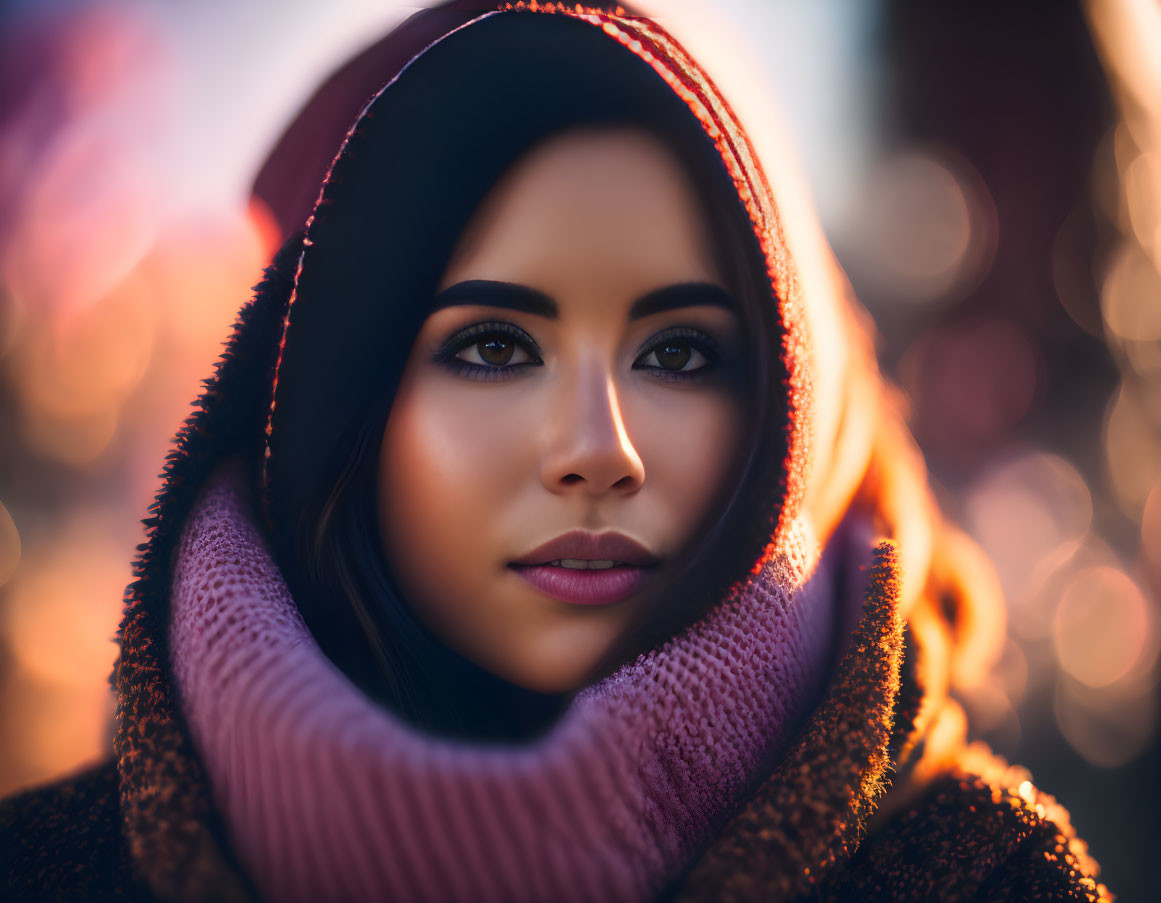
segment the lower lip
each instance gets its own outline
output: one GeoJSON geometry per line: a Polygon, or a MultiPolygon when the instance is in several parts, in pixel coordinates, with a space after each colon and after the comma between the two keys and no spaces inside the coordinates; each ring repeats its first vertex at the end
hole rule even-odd
{"type": "Polygon", "coordinates": [[[512,569],[542,592],[558,600],[574,604],[599,606],[617,603],[633,595],[643,583],[647,575],[647,568],[638,566],[617,566],[605,569],[574,569],[548,565],[511,565],[512,569]]]}

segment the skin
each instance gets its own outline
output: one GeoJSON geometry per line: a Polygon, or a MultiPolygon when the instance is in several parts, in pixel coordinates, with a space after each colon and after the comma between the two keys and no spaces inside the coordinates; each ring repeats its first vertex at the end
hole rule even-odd
{"type": "Polygon", "coordinates": [[[456,246],[438,290],[472,280],[492,280],[532,287],[556,303],[556,318],[471,301],[438,309],[427,318],[413,347],[383,435],[379,463],[379,519],[386,553],[402,591],[428,629],[474,663],[519,686],[545,693],[565,693],[584,686],[600,661],[627,631],[646,588],[608,607],[576,605],[551,598],[523,579],[508,564],[548,540],[575,529],[626,533],[665,562],[689,549],[698,522],[720,502],[742,438],[743,403],[738,381],[730,377],[742,340],[739,314],[693,297],[697,304],[629,319],[634,301],[658,289],[690,282],[725,288],[690,178],[666,148],[643,131],[572,131],[551,139],[517,162],[481,204],[456,246]],[[479,323],[514,325],[536,343],[532,354],[509,334],[475,335],[447,361],[449,339],[479,323]],[[708,355],[678,339],[655,341],[659,332],[681,326],[712,338],[722,355],[708,355]],[[662,360],[695,378],[671,378],[662,360]],[[495,367],[511,348],[506,370],[495,367]]]}

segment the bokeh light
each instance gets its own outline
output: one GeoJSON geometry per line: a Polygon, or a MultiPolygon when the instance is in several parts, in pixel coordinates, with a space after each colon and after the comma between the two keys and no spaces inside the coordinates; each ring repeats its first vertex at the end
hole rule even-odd
{"type": "Polygon", "coordinates": [[[1009,619],[1012,630],[1030,639],[1048,634],[1051,613],[1043,610],[1044,595],[1039,592],[1045,580],[1071,560],[1092,522],[1092,499],[1087,484],[1076,469],[1063,458],[1043,452],[1031,452],[995,466],[980,477],[966,492],[965,525],[986,551],[997,570],[1009,607],[1009,619]]]}
{"type": "Polygon", "coordinates": [[[14,663],[34,680],[76,687],[91,686],[107,676],[111,667],[110,648],[120,617],[121,592],[130,579],[131,540],[124,530],[112,530],[106,511],[76,512],[68,523],[61,526],[55,542],[41,553],[27,556],[7,588],[6,604],[0,612],[1,634],[14,663]]]}
{"type": "Polygon", "coordinates": [[[1101,297],[1101,306],[1104,320],[1111,332],[1119,338],[1139,342],[1153,342],[1161,340],[1161,276],[1154,263],[1138,245],[1125,244],[1116,252],[1104,282],[1101,297]]]}
{"type": "Polygon", "coordinates": [[[14,573],[21,558],[21,542],[19,532],[8,510],[0,500],[0,587],[4,586],[14,573]]]}
{"type": "Polygon", "coordinates": [[[1039,365],[1035,348],[1026,333],[1014,322],[1000,316],[970,318],[926,330],[907,350],[899,366],[900,377],[916,408],[916,434],[925,448],[945,459],[969,467],[977,465],[1028,411],[1036,395],[1039,365]]]}
{"type": "Polygon", "coordinates": [[[114,708],[114,701],[105,679],[83,687],[39,681],[21,670],[10,672],[0,686],[0,705],[6,716],[0,723],[0,747],[4,752],[5,789],[12,789],[75,769],[81,763],[96,760],[109,745],[114,708]]]}
{"type": "MultiPolygon", "coordinates": [[[[1161,264],[1161,203],[1157,203],[1161,195],[1161,151],[1154,149],[1139,154],[1125,169],[1122,176],[1128,208],[1128,213],[1133,232],[1144,252],[1151,261],[1154,278],[1161,264]]],[[[1142,297],[1144,305],[1152,308],[1151,313],[1154,317],[1161,306],[1161,293],[1155,293],[1150,297],[1142,297]]],[[[1153,338],[1161,337],[1161,333],[1154,333],[1153,338]]]]}
{"type": "Polygon", "coordinates": [[[1158,719],[1158,699],[1155,685],[1148,683],[1130,686],[1119,692],[1105,692],[1065,678],[1058,682],[1054,697],[1054,713],[1060,730],[1074,750],[1092,765],[1102,768],[1115,768],[1128,764],[1146,749],[1155,736],[1158,719]]]}
{"type": "Polygon", "coordinates": [[[1152,387],[1125,380],[1111,402],[1104,426],[1104,448],[1107,467],[1116,499],[1123,511],[1136,522],[1140,520],[1146,499],[1154,486],[1161,478],[1161,385],[1152,387]]]}
{"type": "Polygon", "coordinates": [[[72,414],[56,414],[48,410],[26,410],[20,413],[21,436],[34,451],[55,462],[78,468],[92,463],[108,449],[116,436],[118,421],[116,409],[109,408],[90,413],[72,414]]]}
{"type": "Polygon", "coordinates": [[[1141,662],[1147,651],[1152,651],[1155,628],[1147,603],[1136,584],[1124,573],[1110,567],[1092,567],[1074,575],[1062,595],[1053,620],[1053,638],[1056,651],[1062,670],[1089,687],[1102,688],[1123,679],[1141,662]]]}
{"type": "Polygon", "coordinates": [[[1161,481],[1159,481],[1150,492],[1143,510],[1141,522],[1141,548],[1143,562],[1150,574],[1155,591],[1161,591],[1161,481]]]}
{"type": "Polygon", "coordinates": [[[982,279],[994,255],[996,238],[995,211],[985,184],[965,160],[947,149],[913,149],[882,158],[865,181],[863,196],[855,203],[854,230],[847,252],[868,288],[894,304],[913,305],[950,302],[964,295],[982,279]]]}
{"type": "Polygon", "coordinates": [[[95,758],[106,748],[110,717],[107,678],[117,651],[113,642],[130,565],[170,442],[209,373],[233,322],[280,240],[266,210],[246,196],[189,195],[188,187],[214,178],[183,161],[199,145],[174,102],[176,56],[162,17],[143,6],[97,4],[72,11],[28,11],[4,22],[0,116],[0,409],[5,459],[13,464],[0,513],[0,666],[0,794],[95,758]]]}
{"type": "Polygon", "coordinates": [[[1126,340],[1118,343],[1134,375],[1151,384],[1161,384],[1161,342],[1155,341],[1140,341],[1126,340]]]}
{"type": "Polygon", "coordinates": [[[48,767],[67,768],[98,757],[106,744],[112,710],[108,679],[115,650],[113,641],[120,616],[120,598],[130,576],[129,566],[134,537],[114,511],[96,509],[73,511],[66,523],[51,525],[52,539],[30,532],[29,551],[6,588],[0,612],[0,639],[8,669],[1,691],[7,716],[0,720],[0,736],[10,780],[35,777],[48,767]]]}

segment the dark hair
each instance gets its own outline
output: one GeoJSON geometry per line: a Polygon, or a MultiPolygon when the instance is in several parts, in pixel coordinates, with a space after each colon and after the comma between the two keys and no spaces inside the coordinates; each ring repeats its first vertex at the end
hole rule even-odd
{"type": "MultiPolygon", "coordinates": [[[[300,574],[307,585],[294,593],[311,630],[331,659],[370,696],[416,726],[444,735],[479,740],[515,740],[532,738],[549,726],[568,704],[568,697],[543,695],[512,685],[466,660],[428,631],[399,592],[384,552],[377,510],[378,452],[393,398],[385,398],[366,411],[341,442],[342,455],[329,479],[320,480],[296,542],[300,574]]],[[[779,334],[766,266],[747,214],[717,160],[710,160],[663,133],[663,142],[676,154],[697,190],[721,272],[741,306],[745,324],[750,436],[727,498],[693,531],[698,547],[657,580],[655,598],[640,605],[641,618],[593,674],[599,676],[674,633],[704,613],[731,581],[745,575],[773,530],[778,512],[754,510],[769,501],[769,491],[752,491],[778,480],[786,447],[781,432],[787,416],[780,397],[781,373],[769,371],[780,359],[770,340],[779,334]],[[673,599],[674,586],[681,586],[680,600],[673,599]]],[[[626,123],[606,123],[607,128],[625,127],[626,123]]]]}
{"type": "Polygon", "coordinates": [[[515,162],[544,140],[576,128],[640,128],[655,136],[678,158],[699,196],[723,274],[743,310],[752,430],[720,505],[691,530],[697,547],[668,561],[633,608],[637,620],[589,677],[594,680],[695,620],[760,561],[777,526],[788,483],[790,377],[783,358],[787,334],[771,273],[782,264],[766,257],[750,214],[763,221],[758,198],[745,207],[734,179],[745,138],[716,130],[717,147],[699,109],[649,62],[583,18],[514,12],[484,15],[431,44],[366,105],[335,158],[307,224],[280,346],[268,431],[263,499],[275,551],[301,614],[329,658],[372,697],[418,726],[446,735],[507,740],[532,737],[554,721],[569,698],[542,696],[511,685],[465,660],[424,628],[394,582],[379,531],[378,449],[402,371],[457,239],[490,189],[515,162]]]}

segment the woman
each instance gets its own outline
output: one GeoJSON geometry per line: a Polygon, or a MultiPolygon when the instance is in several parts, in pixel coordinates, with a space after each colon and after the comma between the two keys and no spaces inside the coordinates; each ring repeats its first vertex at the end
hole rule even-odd
{"type": "Polygon", "coordinates": [[[866,337],[832,269],[812,265],[789,205],[779,206],[734,114],[696,64],[655,23],[615,11],[518,4],[486,15],[459,3],[417,18],[440,32],[365,107],[330,168],[308,221],[273,261],[168,464],[122,624],[114,762],[4,802],[0,822],[10,895],[18,898],[540,900],[945,899],[1108,898],[1061,808],[980,747],[964,748],[962,718],[947,689],[987,658],[995,635],[985,569],[966,542],[939,521],[914,450],[878,383],[866,337]]]}

